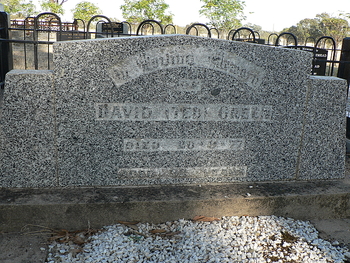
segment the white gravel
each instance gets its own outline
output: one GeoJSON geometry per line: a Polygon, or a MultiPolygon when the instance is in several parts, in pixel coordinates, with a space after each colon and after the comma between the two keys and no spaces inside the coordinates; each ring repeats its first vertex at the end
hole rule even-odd
{"type": "Polygon", "coordinates": [[[105,231],[92,235],[88,243],[80,247],[72,243],[64,244],[54,242],[49,247],[48,263],[62,262],[82,262],[86,263],[97,262],[105,263],[110,262],[116,263],[121,262],[170,262],[174,263],[199,262],[310,262],[344,262],[349,253],[348,249],[340,247],[338,242],[331,243],[319,238],[317,230],[309,222],[273,216],[266,216],[252,217],[245,216],[241,217],[225,217],[217,221],[205,222],[180,219],[176,221],[159,224],[138,223],[137,225],[130,225],[118,224],[105,227],[105,231]]]}

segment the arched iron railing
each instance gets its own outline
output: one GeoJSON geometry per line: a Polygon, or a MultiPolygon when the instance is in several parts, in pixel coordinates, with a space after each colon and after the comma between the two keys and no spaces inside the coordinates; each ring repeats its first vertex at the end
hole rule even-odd
{"type": "Polygon", "coordinates": [[[278,34],[274,33],[273,33],[268,36],[267,45],[275,45],[276,41],[277,40],[273,41],[274,40],[270,41],[270,40],[272,37],[276,37],[276,40],[278,38],[278,34]]]}
{"type": "Polygon", "coordinates": [[[231,29],[228,33],[226,39],[228,40],[232,39],[232,37],[233,33],[237,30],[235,29],[231,29]]]}
{"type": "Polygon", "coordinates": [[[137,35],[141,35],[139,34],[141,30],[142,30],[145,25],[151,25],[152,27],[153,35],[154,33],[154,27],[152,23],[154,23],[158,25],[160,29],[160,33],[163,34],[164,34],[164,30],[163,27],[160,22],[159,22],[155,20],[146,20],[142,22],[141,22],[137,29],[136,34],[137,35]]]}
{"type": "Polygon", "coordinates": [[[167,29],[171,27],[174,31],[173,35],[174,34],[178,33],[177,32],[176,28],[173,24],[169,24],[165,26],[164,29],[164,34],[168,34],[166,32],[167,29]]]}
{"type": "Polygon", "coordinates": [[[86,29],[85,21],[81,19],[74,19],[73,24],[76,25],[77,29],[79,28],[78,22],[81,22],[83,25],[83,29],[84,33],[86,29]]]}
{"type": "MultiPolygon", "coordinates": [[[[331,42],[332,48],[327,50],[331,50],[331,61],[333,61],[329,64],[331,64],[330,69],[330,74],[332,77],[334,69],[334,65],[336,50],[336,44],[335,39],[329,36],[322,36],[324,37],[320,37],[316,42],[315,46],[315,50],[321,42],[322,41],[324,41],[324,48],[326,49],[325,43],[326,45],[327,40],[330,40],[331,42]]],[[[327,60],[326,58],[327,62],[328,62],[328,57],[327,60]]]]}
{"type": "Polygon", "coordinates": [[[232,36],[232,40],[237,41],[244,41],[249,42],[256,43],[256,39],[255,32],[250,28],[246,27],[242,27],[236,30],[235,31],[232,36]],[[248,39],[241,38],[240,35],[240,33],[243,31],[247,31],[249,32],[248,39]],[[237,36],[238,36],[238,38],[234,38],[237,36]],[[252,35],[252,40],[250,40],[251,38],[252,35]]]}
{"type": "Polygon", "coordinates": [[[210,31],[213,31],[211,30],[215,31],[218,39],[220,38],[220,34],[218,29],[216,28],[210,28],[210,31]]]}
{"type": "Polygon", "coordinates": [[[211,37],[211,32],[208,26],[204,24],[200,23],[193,23],[195,24],[191,24],[186,30],[186,35],[189,35],[192,28],[195,28],[197,33],[196,35],[198,36],[198,31],[197,26],[199,26],[204,27],[207,31],[207,35],[210,39],[211,37]]]}
{"type": "MultiPolygon", "coordinates": [[[[91,24],[96,18],[102,18],[108,21],[109,24],[111,29],[113,28],[111,20],[107,17],[103,15],[96,15],[92,17],[88,22],[86,30],[85,38],[87,39],[88,37],[91,24]]],[[[114,36],[113,31],[112,29],[111,31],[111,37],[113,37],[114,36]]]]}
{"type": "Polygon", "coordinates": [[[121,23],[129,25],[128,26],[128,32],[127,30],[128,34],[132,35],[130,34],[132,34],[132,27],[131,23],[127,22],[128,21],[124,21],[121,23]]]}
{"type": "Polygon", "coordinates": [[[305,40],[305,45],[306,47],[309,42],[308,40],[310,39],[313,43],[313,45],[314,47],[316,43],[316,39],[312,37],[307,37],[305,40]]]}
{"type": "Polygon", "coordinates": [[[288,41],[291,37],[294,41],[294,45],[292,46],[298,46],[298,44],[297,37],[293,34],[288,32],[284,32],[280,34],[279,34],[276,40],[275,45],[276,46],[280,46],[279,42],[282,37],[284,36],[288,36],[287,39],[286,46],[288,46],[288,41]]]}
{"type": "MultiPolygon", "coordinates": [[[[49,12],[45,12],[38,15],[34,18],[33,41],[34,39],[34,66],[36,70],[39,68],[38,53],[38,40],[39,24],[39,20],[41,17],[48,16],[53,16],[58,22],[59,27],[58,36],[61,37],[62,31],[62,25],[60,17],[57,14],[49,12]]],[[[48,53],[48,61],[47,59],[48,64],[47,68],[50,69],[50,60],[49,58],[50,52],[46,52],[48,53]]],[[[48,45],[48,50],[50,44],[46,44],[48,45]]]]}

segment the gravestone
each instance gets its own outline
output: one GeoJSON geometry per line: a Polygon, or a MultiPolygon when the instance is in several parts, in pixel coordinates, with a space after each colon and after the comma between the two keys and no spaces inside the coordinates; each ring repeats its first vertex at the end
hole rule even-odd
{"type": "Polygon", "coordinates": [[[326,49],[313,47],[307,46],[296,46],[298,47],[292,46],[288,46],[284,48],[290,48],[297,49],[309,52],[313,52],[312,53],[314,57],[312,68],[312,74],[315,75],[325,76],[326,74],[328,50],[326,49]]]}
{"type": "Polygon", "coordinates": [[[8,74],[2,124],[1,177],[0,184],[5,187],[82,186],[136,186],[143,185],[227,183],[231,182],[335,179],[344,177],[346,81],[336,78],[310,76],[312,53],[247,43],[180,35],[140,37],[59,42],[54,45],[54,71],[33,72],[13,71],[8,74]],[[29,97],[29,89],[35,89],[29,97]]]}

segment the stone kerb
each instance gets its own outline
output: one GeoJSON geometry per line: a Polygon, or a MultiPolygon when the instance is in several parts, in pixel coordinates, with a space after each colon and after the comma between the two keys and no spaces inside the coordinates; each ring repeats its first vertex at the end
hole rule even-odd
{"type": "MultiPolygon", "coordinates": [[[[309,73],[312,58],[307,52],[222,40],[180,35],[141,37],[59,42],[54,45],[54,99],[53,124],[50,128],[54,134],[52,144],[48,143],[46,149],[53,145],[55,178],[57,186],[103,186],[223,183],[249,181],[268,181],[342,178],[344,174],[344,157],[345,147],[342,139],[345,135],[345,82],[337,79],[310,78],[309,73]],[[327,150],[321,162],[317,162],[319,146],[327,150]],[[333,127],[317,134],[317,139],[313,136],[324,124],[333,127]],[[322,122],[313,121],[317,106],[322,108],[318,115],[322,122]],[[330,163],[334,169],[330,172],[330,163]]],[[[7,152],[5,157],[13,163],[17,160],[7,152]]],[[[9,120],[4,118],[5,125],[16,125],[9,120]]],[[[19,186],[6,181],[5,186],[19,186]]],[[[9,169],[5,167],[1,173],[7,174],[9,169]]]]}

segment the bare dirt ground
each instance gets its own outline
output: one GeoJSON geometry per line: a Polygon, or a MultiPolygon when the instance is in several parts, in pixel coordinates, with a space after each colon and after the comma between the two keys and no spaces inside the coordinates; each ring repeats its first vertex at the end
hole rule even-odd
{"type": "Polygon", "coordinates": [[[5,263],[38,263],[45,262],[47,255],[47,250],[49,234],[35,233],[37,234],[30,234],[24,232],[20,233],[0,233],[0,262],[5,263]]]}

